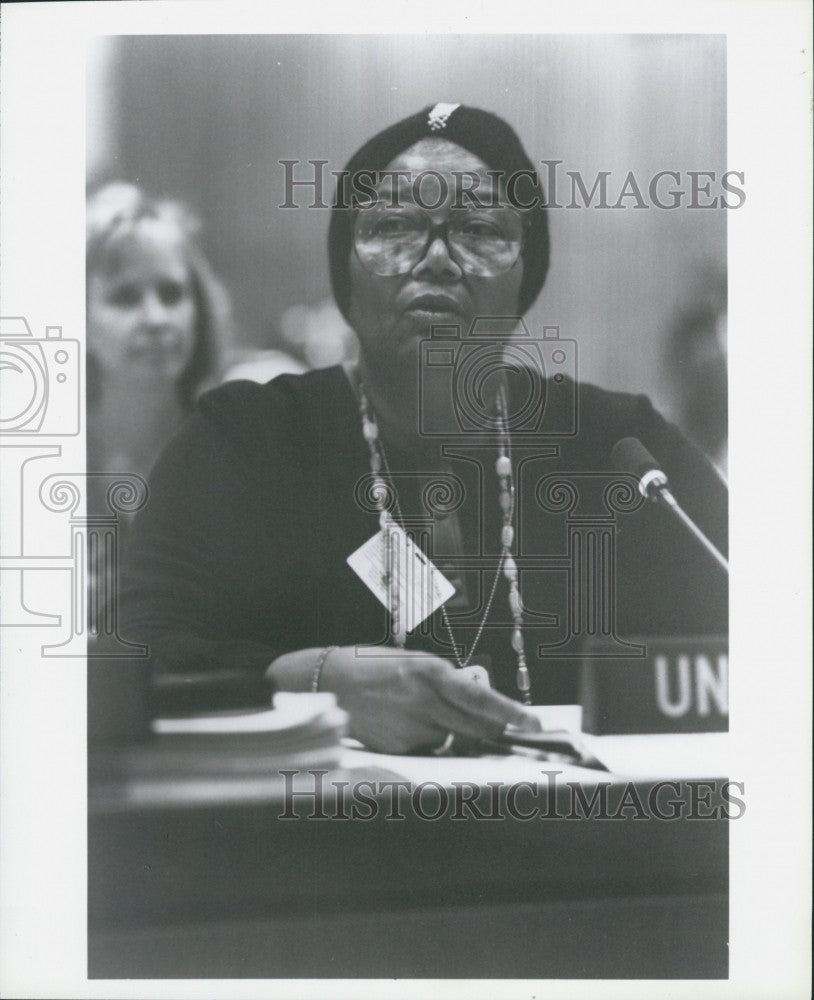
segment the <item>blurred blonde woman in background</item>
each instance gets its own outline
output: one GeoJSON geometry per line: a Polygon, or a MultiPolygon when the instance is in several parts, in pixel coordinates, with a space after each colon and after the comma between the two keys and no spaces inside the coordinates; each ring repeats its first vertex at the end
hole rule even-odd
{"type": "Polygon", "coordinates": [[[86,218],[88,471],[96,472],[137,473],[145,478],[158,454],[186,416],[201,390],[213,384],[230,324],[229,302],[199,244],[200,222],[178,202],[154,200],[134,185],[112,182],[89,198],[86,218]]]}
{"type": "Polygon", "coordinates": [[[187,416],[201,391],[215,384],[222,351],[231,328],[229,301],[199,244],[200,222],[180,203],[153,199],[134,185],[112,182],[89,197],[86,214],[87,508],[90,517],[116,515],[119,543],[110,550],[110,535],[94,544],[92,531],[88,536],[86,586],[89,667],[88,680],[88,737],[93,741],[121,740],[142,733],[146,718],[147,679],[139,659],[119,659],[123,648],[117,633],[118,546],[129,533],[132,513],[144,500],[141,489],[123,490],[129,504],[112,510],[107,492],[112,483],[135,474],[146,480],[156,457],[187,416]]]}

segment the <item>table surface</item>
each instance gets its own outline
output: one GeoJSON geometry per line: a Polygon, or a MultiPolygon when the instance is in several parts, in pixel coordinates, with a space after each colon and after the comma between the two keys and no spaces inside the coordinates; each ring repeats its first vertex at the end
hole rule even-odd
{"type": "MultiPolygon", "coordinates": [[[[314,817],[314,795],[285,799],[285,778],[269,772],[216,777],[162,773],[168,755],[161,743],[91,756],[88,838],[89,974],[99,976],[481,976],[722,977],[727,968],[728,825],[720,810],[720,788],[726,776],[726,733],[675,737],[584,737],[611,772],[548,762],[532,755],[489,755],[481,758],[389,757],[346,746],[325,773],[325,818],[314,817]],[[424,811],[433,812],[438,788],[473,787],[483,815],[496,800],[501,818],[477,819],[469,809],[454,819],[452,806],[435,821],[410,808],[410,790],[429,782],[424,811]],[[336,791],[361,780],[384,783],[373,795],[378,811],[368,818],[337,818],[336,791]],[[575,785],[588,797],[600,784],[611,796],[607,819],[574,809],[575,785]],[[674,781],[660,802],[673,801],[677,818],[667,821],[652,814],[647,797],[666,778],[674,781]],[[400,818],[392,818],[393,780],[409,783],[400,818]],[[646,817],[619,807],[626,792],[645,804],[646,817]],[[513,804],[521,819],[506,808],[508,789],[520,782],[513,804]],[[377,945],[359,952],[359,934],[377,945]],[[332,943],[327,953],[313,947],[321,939],[332,943]],[[545,771],[557,772],[553,790],[545,771]]],[[[292,780],[311,783],[315,778],[302,772],[292,780]]]]}
{"type": "MultiPolygon", "coordinates": [[[[596,736],[579,732],[579,706],[534,707],[547,729],[569,728],[581,745],[608,767],[606,773],[561,762],[547,763],[543,754],[522,750],[512,753],[487,753],[476,756],[441,756],[393,755],[370,752],[350,739],[335,751],[316,751],[312,765],[353,772],[359,779],[367,772],[418,782],[435,781],[450,786],[456,782],[474,782],[485,787],[490,782],[541,781],[541,769],[555,767],[562,772],[562,780],[592,785],[599,781],[614,783],[723,778],[729,774],[729,734],[715,733],[596,736]]],[[[230,774],[214,775],[188,769],[186,760],[176,761],[173,757],[178,745],[160,737],[147,744],[98,751],[90,760],[89,808],[92,813],[129,809],[163,808],[224,803],[279,801],[285,789],[278,771],[290,767],[306,770],[311,764],[306,756],[262,762],[252,750],[247,759],[234,762],[230,774]]]]}

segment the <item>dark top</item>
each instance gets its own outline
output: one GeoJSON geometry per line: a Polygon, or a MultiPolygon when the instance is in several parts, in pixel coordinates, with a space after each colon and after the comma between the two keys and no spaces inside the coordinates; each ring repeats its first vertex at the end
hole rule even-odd
{"type": "MultiPolygon", "coordinates": [[[[233,382],[208,393],[159,460],[151,476],[149,503],[137,516],[125,550],[121,634],[149,644],[161,711],[178,706],[218,708],[267,702],[271,689],[262,674],[278,654],[300,648],[387,642],[386,611],[346,563],[346,558],[379,530],[378,514],[362,488],[369,474],[369,451],[362,435],[357,401],[342,369],[338,367],[297,376],[281,376],[266,385],[233,382]]],[[[576,701],[577,656],[586,639],[623,652],[625,639],[636,636],[725,633],[727,625],[726,581],[718,565],[656,504],[644,504],[631,487],[634,481],[609,469],[611,448],[618,439],[635,435],[658,458],[680,503],[722,551],[726,551],[727,503],[725,485],[704,456],[656,413],[646,397],[612,393],[587,385],[576,387],[577,434],[520,433],[512,438],[517,494],[515,549],[526,620],[524,632],[535,703],[576,701]]],[[[427,477],[409,456],[388,452],[403,514],[425,551],[444,568],[446,554],[463,571],[465,599],[450,608],[455,639],[465,654],[482,620],[500,550],[501,519],[493,442],[477,443],[470,436],[445,449],[446,473],[432,477],[440,487],[427,490],[427,477]],[[455,531],[433,531],[432,503],[440,517],[454,507],[455,531]],[[459,538],[464,553],[439,551],[452,538],[459,538]]],[[[506,580],[501,577],[473,662],[489,667],[495,687],[513,695],[516,657],[510,646],[512,625],[506,580]]],[[[425,629],[409,636],[408,648],[423,648],[451,658],[448,633],[437,612],[425,629]]],[[[557,412],[559,396],[549,396],[541,429],[571,430],[569,413],[557,412]]]]}

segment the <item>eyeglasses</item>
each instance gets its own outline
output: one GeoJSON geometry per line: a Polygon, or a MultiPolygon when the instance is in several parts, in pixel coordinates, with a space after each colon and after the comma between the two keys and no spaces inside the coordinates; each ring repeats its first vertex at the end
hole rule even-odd
{"type": "Polygon", "coordinates": [[[524,222],[520,213],[509,207],[481,208],[453,208],[445,222],[435,222],[429,213],[414,205],[394,206],[380,203],[360,211],[355,222],[354,245],[358,258],[367,271],[379,276],[394,276],[407,273],[423,258],[432,241],[439,235],[444,238],[451,257],[467,274],[492,278],[511,269],[519,258],[523,246],[524,222]]]}

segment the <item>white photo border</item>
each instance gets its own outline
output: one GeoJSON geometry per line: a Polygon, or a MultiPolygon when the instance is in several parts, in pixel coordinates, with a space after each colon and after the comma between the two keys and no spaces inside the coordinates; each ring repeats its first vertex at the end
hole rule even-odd
{"type": "MultiPolygon", "coordinates": [[[[810,10],[806,2],[685,3],[679,12],[642,3],[513,4],[440,6],[423,0],[409,7],[412,31],[572,33],[726,33],[728,42],[728,168],[745,171],[746,205],[729,215],[729,301],[732,671],[733,776],[746,783],[747,814],[731,827],[731,944],[729,980],[718,982],[590,981],[591,997],[787,997],[807,995],[810,918],[810,717],[811,251],[811,99],[810,10]]],[[[26,317],[35,336],[58,324],[65,338],[81,340],[84,328],[85,53],[88,39],[103,34],[305,32],[318,22],[322,32],[396,32],[406,27],[383,14],[313,3],[300,13],[252,4],[191,3],[55,3],[6,5],[2,11],[0,219],[2,313],[26,317]]],[[[0,628],[2,658],[0,749],[2,919],[0,925],[0,970],[3,994],[35,997],[263,997],[269,986],[260,981],[88,981],[86,977],[86,786],[84,662],[39,659],[36,635],[0,628]]],[[[474,983],[423,982],[419,988],[444,996],[585,996],[581,982],[474,983]]],[[[355,996],[354,984],[301,980],[274,983],[275,996],[355,996]]],[[[84,466],[84,438],[66,436],[61,442],[66,469],[84,466]]],[[[396,982],[366,982],[364,988],[382,997],[414,995],[416,987],[396,982]]]]}

